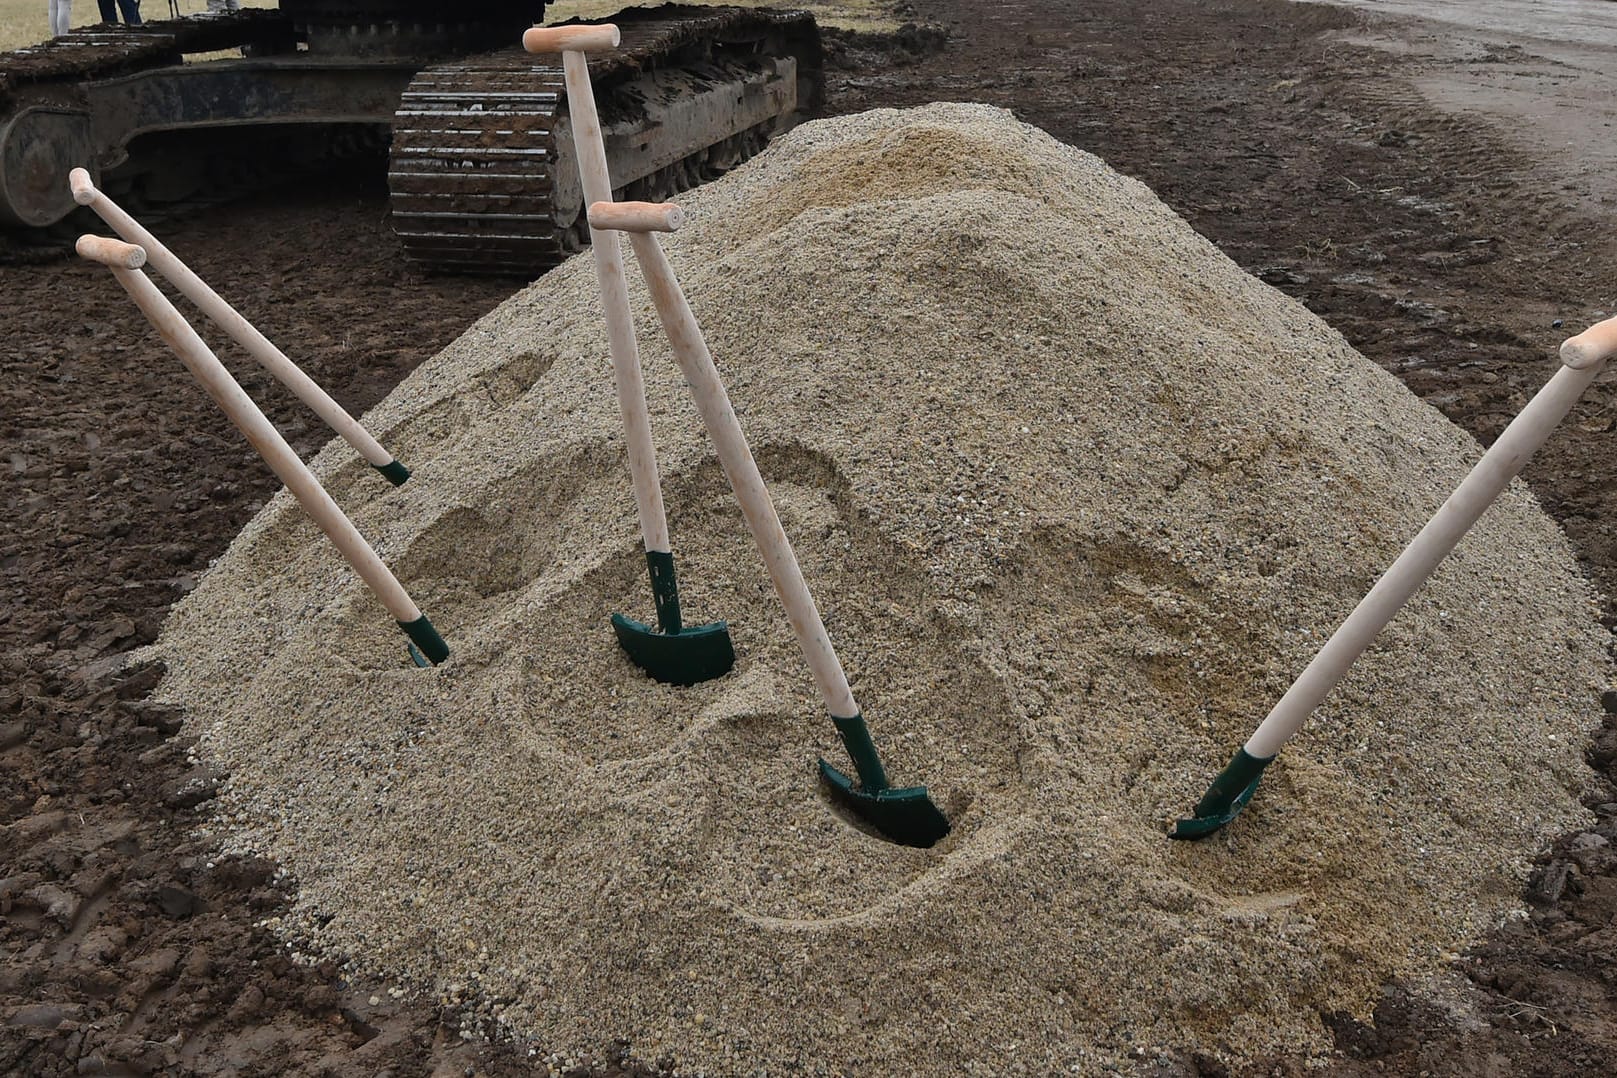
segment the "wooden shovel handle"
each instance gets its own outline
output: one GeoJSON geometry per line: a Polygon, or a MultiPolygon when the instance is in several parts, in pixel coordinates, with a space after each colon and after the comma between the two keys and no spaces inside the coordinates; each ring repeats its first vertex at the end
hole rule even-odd
{"type": "Polygon", "coordinates": [[[1576,370],[1586,369],[1617,355],[1617,316],[1606,319],[1588,328],[1581,333],[1565,341],[1560,347],[1560,357],[1564,365],[1576,370]]]}
{"type": "MultiPolygon", "coordinates": [[[[395,462],[391,453],[260,331],[192,271],[160,241],[98,189],[87,170],[78,167],[70,172],[69,183],[75,202],[90,208],[121,236],[144,252],[144,260],[169,280],[205,314],[312,409],[374,467],[383,468],[395,462]]],[[[87,255],[81,241],[80,253],[87,255]]]]}
{"type": "MultiPolygon", "coordinates": [[[[591,228],[591,253],[606,321],[616,389],[624,425],[627,454],[645,548],[648,553],[671,553],[671,546],[632,315],[630,310],[619,233],[591,228]]],[[[562,56],[568,107],[585,206],[613,200],[613,189],[585,53],[569,48],[562,56]]]]}
{"type": "Polygon", "coordinates": [[[81,236],[76,243],[76,251],[83,258],[109,266],[132,270],[141,268],[146,262],[147,252],[140,246],[109,238],[87,234],[81,236]]]}
{"type": "Polygon", "coordinates": [[[621,202],[595,202],[588,207],[588,219],[591,226],[597,229],[643,233],[648,232],[673,232],[682,227],[685,218],[683,209],[675,203],[621,202]]]}
{"type": "Polygon", "coordinates": [[[163,293],[142,273],[114,265],[114,274],[161,337],[245,437],[401,625],[413,624],[424,616],[407,592],[301,459],[163,293]]]}
{"type": "Polygon", "coordinates": [[[621,35],[617,26],[609,23],[596,25],[579,25],[555,27],[533,27],[523,33],[523,46],[527,52],[537,54],[552,54],[564,52],[598,52],[609,51],[620,45],[621,35]]]}

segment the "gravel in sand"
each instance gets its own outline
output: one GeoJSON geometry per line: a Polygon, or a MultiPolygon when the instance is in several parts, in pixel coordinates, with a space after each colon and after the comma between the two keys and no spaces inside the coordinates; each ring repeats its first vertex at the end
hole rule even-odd
{"type": "Polygon", "coordinates": [[[1086,1071],[1163,1046],[1232,1054],[1329,1046],[1319,1012],[1369,1013],[1386,978],[1429,974],[1512,908],[1528,859],[1546,836],[1583,824],[1581,747],[1609,673],[1590,594],[1557,527],[1514,485],[1289,747],[1238,824],[1202,845],[1163,838],[1316,649],[1480,454],[1478,446],[1298,304],[1243,273],[1138,183],[986,106],[940,105],[811,123],[685,203],[692,223],[665,243],[709,340],[895,783],[929,785],[955,829],[935,850],[899,849],[857,828],[830,806],[812,765],[842,754],[630,265],[687,621],[728,618],[740,658],[730,677],[686,690],[649,682],[616,649],[607,613],[652,619],[592,268],[579,258],[511,299],[405,382],[367,420],[416,475],[394,491],[337,442],[315,464],[454,648],[445,667],[415,671],[388,616],[283,492],[173,614],[157,650],[205,758],[232,772],[216,827],[230,846],[270,854],[300,880],[296,916],[277,925],[300,951],[338,953],[413,990],[474,1001],[490,1019],[574,1059],[622,1039],[637,1057],[710,1072],[1086,1071]]]}

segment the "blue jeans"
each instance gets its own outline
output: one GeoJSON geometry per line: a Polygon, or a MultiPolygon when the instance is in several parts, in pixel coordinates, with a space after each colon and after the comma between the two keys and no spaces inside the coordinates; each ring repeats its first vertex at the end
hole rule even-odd
{"type": "Polygon", "coordinates": [[[139,10],[139,0],[115,0],[98,0],[98,4],[102,22],[112,24],[118,23],[118,10],[121,9],[124,23],[130,25],[139,25],[142,21],[139,10]]]}

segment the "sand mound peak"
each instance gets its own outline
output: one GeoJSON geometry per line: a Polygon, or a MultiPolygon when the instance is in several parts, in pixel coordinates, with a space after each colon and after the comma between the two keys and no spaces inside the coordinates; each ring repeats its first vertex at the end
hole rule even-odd
{"type": "Polygon", "coordinates": [[[1092,1067],[1144,1044],[1257,1050],[1324,1044],[1319,1010],[1367,1011],[1385,977],[1422,974],[1509,906],[1534,845],[1580,818],[1580,739],[1604,676],[1603,637],[1562,536],[1520,487],[1513,487],[1270,772],[1261,799],[1224,838],[1186,847],[1162,835],[1477,455],[1477,446],[1302,308],[1241,272],[1137,183],[991,108],[940,105],[806,124],[752,164],[685,200],[694,223],[668,244],[896,783],[928,782],[957,827],[936,850],[897,849],[857,829],[817,789],[812,759],[840,752],[641,290],[633,292],[688,620],[729,619],[740,659],[731,677],[679,691],[642,679],[613,646],[606,613],[650,614],[592,271],[580,258],[510,300],[405,383],[369,419],[417,477],[388,491],[338,443],[316,465],[452,644],[452,661],[434,672],[407,670],[386,617],[283,494],[260,515],[172,619],[158,648],[207,755],[229,769],[230,842],[276,856],[301,878],[300,907],[287,933],[423,988],[474,995],[509,1027],[574,1054],[625,1039],[635,1054],[713,1071],[1092,1067]]]}

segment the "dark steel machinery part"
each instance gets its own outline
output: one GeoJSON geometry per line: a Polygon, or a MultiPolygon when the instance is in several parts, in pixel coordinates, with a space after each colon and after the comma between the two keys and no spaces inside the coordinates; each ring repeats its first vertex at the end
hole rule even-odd
{"type": "MultiPolygon", "coordinates": [[[[562,69],[556,57],[536,57],[515,49],[439,65],[420,72],[404,93],[396,119],[390,173],[395,228],[412,260],[434,270],[533,276],[557,264],[588,241],[568,124],[562,69]]],[[[613,17],[623,34],[620,50],[590,56],[590,74],[598,96],[609,168],[621,196],[656,201],[719,175],[761,149],[771,134],[821,106],[823,56],[817,26],[806,12],[669,6],[624,11],[613,17]]]]}
{"type": "Polygon", "coordinates": [[[557,226],[554,208],[558,183],[567,183],[571,175],[558,164],[555,133],[564,93],[560,71],[515,49],[435,66],[419,73],[404,91],[396,115],[389,174],[393,227],[411,261],[447,272],[535,274],[579,249],[583,242],[557,226]]]}
{"type": "MultiPolygon", "coordinates": [[[[555,160],[556,119],[563,104],[559,71],[520,52],[520,32],[542,18],[543,0],[463,0],[450,10],[442,0],[282,0],[283,11],[253,10],[120,27],[86,28],[34,47],[0,55],[0,231],[38,236],[76,210],[64,179],[71,167],[86,167],[97,185],[121,195],[136,181],[147,205],[196,196],[201,165],[220,153],[266,146],[319,158],[339,145],[363,145],[394,127],[397,149],[392,160],[399,228],[411,257],[432,269],[534,275],[586,242],[574,175],[555,160]],[[185,55],[242,48],[252,57],[186,65],[185,55]],[[194,132],[214,132],[208,140],[182,141],[194,132]]],[[[677,191],[720,173],[759,150],[772,132],[819,107],[823,83],[820,40],[812,18],[804,13],[670,7],[622,13],[626,48],[593,61],[613,169],[630,198],[677,191]]]]}
{"type": "MultiPolygon", "coordinates": [[[[97,27],[75,32],[34,47],[0,55],[0,226],[34,230],[59,222],[76,208],[65,181],[71,167],[86,166],[94,178],[126,161],[130,142],[144,134],[181,129],[201,123],[210,126],[314,120],[329,124],[355,117],[362,122],[388,122],[387,92],[377,109],[372,86],[380,72],[333,70],[308,79],[278,80],[272,66],[252,62],[239,74],[234,63],[184,65],[185,54],[250,46],[265,53],[293,53],[295,42],[290,23],[279,12],[253,11],[213,20],[179,20],[113,29],[97,27]]],[[[401,86],[409,72],[392,80],[401,86]]]]}
{"type": "Polygon", "coordinates": [[[93,140],[88,112],[67,108],[38,106],[21,109],[0,124],[0,223],[35,228],[53,224],[76,208],[63,180],[71,169],[93,158],[93,140]]]}

